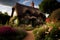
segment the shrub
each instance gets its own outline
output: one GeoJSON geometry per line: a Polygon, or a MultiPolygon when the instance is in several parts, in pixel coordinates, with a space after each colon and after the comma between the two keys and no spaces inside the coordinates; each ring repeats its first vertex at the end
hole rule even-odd
{"type": "Polygon", "coordinates": [[[58,9],[57,9],[51,13],[51,17],[50,15],[51,20],[56,21],[60,21],[60,8],[58,9]]]}
{"type": "Polygon", "coordinates": [[[21,40],[26,36],[26,32],[22,30],[17,30],[13,28],[5,26],[1,26],[3,27],[0,27],[0,40],[21,40]]]}
{"type": "Polygon", "coordinates": [[[25,27],[25,30],[29,31],[34,29],[31,25],[27,25],[29,26],[25,27]]]}
{"type": "Polygon", "coordinates": [[[1,24],[0,24],[1,27],[3,25],[1,24]]]}
{"type": "Polygon", "coordinates": [[[58,27],[60,27],[60,22],[55,22],[57,23],[53,23],[58,27]]]}
{"type": "Polygon", "coordinates": [[[35,40],[56,40],[60,39],[60,26],[55,24],[56,23],[52,24],[54,23],[50,23],[46,24],[46,26],[43,26],[39,28],[34,30],[33,32],[35,37],[35,40]]]}
{"type": "Polygon", "coordinates": [[[37,35],[38,37],[37,32],[38,34],[38,28],[37,28],[33,30],[33,33],[35,37],[35,40],[38,40],[37,35]]]}
{"type": "Polygon", "coordinates": [[[45,37],[45,28],[43,27],[39,27],[41,28],[38,28],[34,30],[33,31],[35,38],[35,40],[43,40],[45,37]]]}
{"type": "Polygon", "coordinates": [[[53,27],[49,33],[50,34],[45,35],[45,37],[46,35],[45,40],[48,40],[48,38],[52,38],[49,40],[56,40],[60,39],[60,30],[57,28],[60,28],[55,25],[52,25],[52,27],[53,27]]]}

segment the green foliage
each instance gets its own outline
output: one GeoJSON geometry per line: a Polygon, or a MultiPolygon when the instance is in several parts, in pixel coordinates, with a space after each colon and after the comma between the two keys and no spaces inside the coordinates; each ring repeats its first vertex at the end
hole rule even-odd
{"type": "Polygon", "coordinates": [[[60,21],[60,8],[52,12],[50,17],[51,19],[51,20],[55,21],[53,20],[60,21]]]}
{"type": "Polygon", "coordinates": [[[35,40],[39,40],[39,36],[40,37],[38,33],[38,29],[40,28],[37,28],[33,30],[33,35],[34,33],[35,40]]]}
{"type": "Polygon", "coordinates": [[[9,22],[10,17],[7,13],[6,11],[6,14],[3,14],[1,11],[0,13],[0,24],[6,24],[6,22],[9,22]]]}
{"type": "Polygon", "coordinates": [[[17,16],[13,16],[15,17],[10,18],[9,25],[12,25],[10,26],[15,27],[19,25],[19,21],[17,16]]]}
{"type": "Polygon", "coordinates": [[[50,23],[45,25],[47,26],[45,27],[43,26],[34,30],[33,31],[35,38],[35,40],[56,40],[60,39],[60,31],[59,26],[60,28],[59,24],[58,26],[57,23],[52,24],[54,23],[50,23]],[[52,27],[51,31],[48,30],[52,27]],[[47,32],[49,33],[46,33],[47,32]]]}
{"type": "Polygon", "coordinates": [[[39,9],[43,12],[51,13],[52,11],[58,8],[60,8],[59,4],[60,5],[59,1],[58,3],[57,0],[43,0],[41,4],[39,4],[39,9]]]}
{"type": "Polygon", "coordinates": [[[16,36],[18,40],[21,40],[25,38],[27,34],[24,30],[17,30],[16,32],[19,34],[16,36]]]}
{"type": "Polygon", "coordinates": [[[5,11],[4,15],[8,15],[7,11],[6,13],[5,11]]]}
{"type": "Polygon", "coordinates": [[[41,27],[39,28],[38,28],[34,30],[33,31],[35,38],[35,40],[44,40],[45,36],[45,28],[41,27]]]}
{"type": "Polygon", "coordinates": [[[3,25],[1,24],[0,24],[1,27],[3,25]]]}
{"type": "Polygon", "coordinates": [[[60,22],[57,22],[55,23],[57,27],[60,27],[60,22]]]}
{"type": "Polygon", "coordinates": [[[27,26],[26,28],[25,26],[25,30],[29,31],[35,29],[31,26],[27,26]]]}

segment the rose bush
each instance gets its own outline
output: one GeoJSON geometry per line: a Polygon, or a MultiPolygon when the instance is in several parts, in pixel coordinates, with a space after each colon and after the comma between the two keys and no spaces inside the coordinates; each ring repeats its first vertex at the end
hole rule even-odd
{"type": "Polygon", "coordinates": [[[34,30],[33,32],[35,37],[35,40],[59,40],[60,38],[60,26],[58,25],[56,24],[58,23],[54,23],[50,22],[45,25],[39,28],[34,30]]]}
{"type": "Polygon", "coordinates": [[[17,30],[13,28],[7,26],[3,26],[1,27],[0,28],[0,40],[21,40],[25,37],[27,33],[25,31],[21,30],[17,30]]]}

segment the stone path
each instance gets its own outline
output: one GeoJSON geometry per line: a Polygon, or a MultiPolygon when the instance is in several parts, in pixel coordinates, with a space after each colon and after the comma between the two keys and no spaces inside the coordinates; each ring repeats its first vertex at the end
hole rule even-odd
{"type": "Polygon", "coordinates": [[[34,40],[34,33],[33,35],[32,31],[27,31],[28,34],[27,35],[23,40],[34,40]]]}

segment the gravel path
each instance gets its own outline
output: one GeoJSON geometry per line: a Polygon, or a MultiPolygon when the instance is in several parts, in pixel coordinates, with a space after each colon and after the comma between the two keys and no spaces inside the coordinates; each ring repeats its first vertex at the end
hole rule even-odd
{"type": "Polygon", "coordinates": [[[23,40],[34,40],[34,33],[33,35],[32,31],[27,31],[28,34],[27,35],[23,40]]]}

